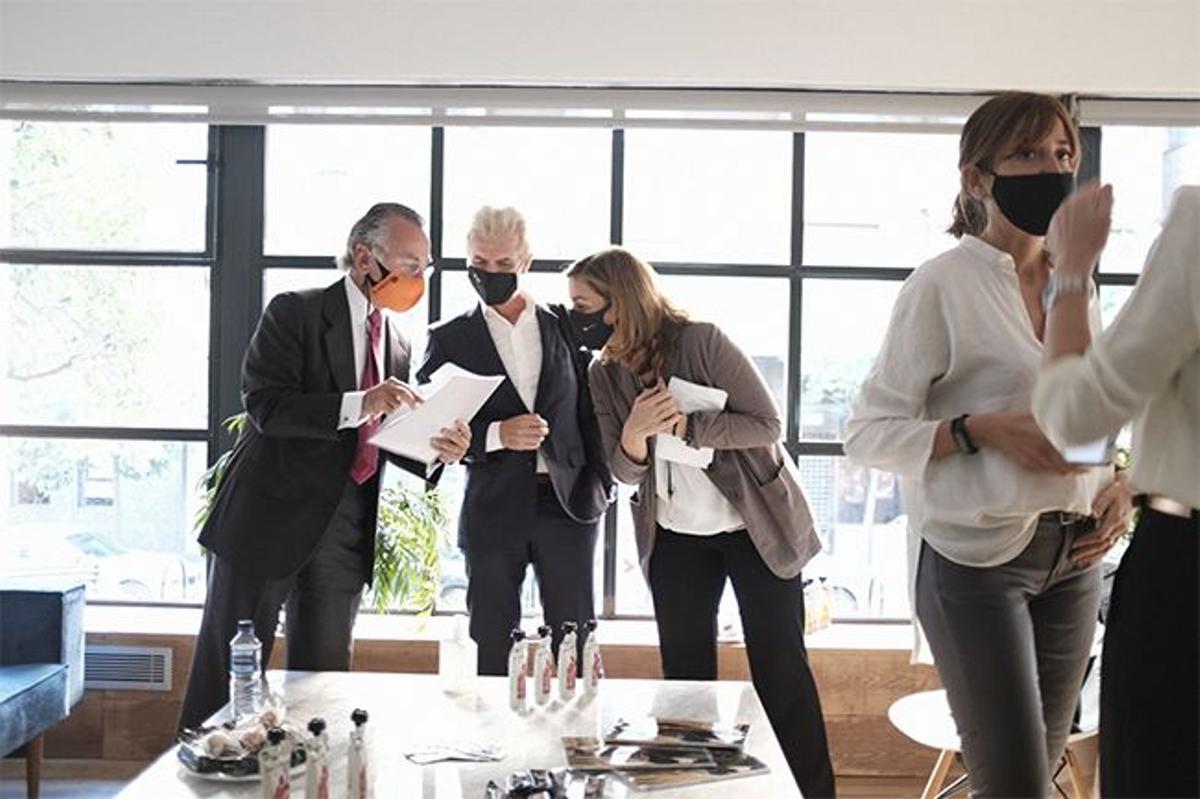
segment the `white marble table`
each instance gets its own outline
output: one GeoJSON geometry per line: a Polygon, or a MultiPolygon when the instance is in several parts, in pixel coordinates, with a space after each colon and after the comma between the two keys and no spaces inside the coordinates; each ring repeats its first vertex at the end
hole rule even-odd
{"type": "MultiPolygon", "coordinates": [[[[304,723],[317,714],[327,720],[332,749],[334,799],[346,795],[345,758],[352,709],[362,707],[371,713],[368,728],[374,770],[373,787],[377,799],[481,799],[489,778],[501,783],[514,770],[566,766],[560,739],[565,735],[598,735],[619,717],[652,714],[662,717],[751,724],[745,750],[769,766],[766,774],[689,787],[629,795],[666,799],[731,799],[738,797],[782,799],[801,796],[753,688],[746,682],[694,682],[609,679],[602,682],[599,695],[587,702],[581,698],[518,715],[508,707],[505,678],[479,678],[472,695],[455,696],[444,693],[437,676],[356,672],[346,673],[270,672],[272,691],[283,693],[290,717],[304,723]],[[502,762],[413,766],[402,754],[409,747],[440,741],[478,742],[499,745],[506,757],[502,762]]],[[[173,746],[121,792],[118,799],[160,799],[189,796],[222,799],[259,796],[259,783],[216,783],[183,773],[173,746]]],[[[293,778],[293,796],[303,796],[303,777],[293,778]]],[[[615,785],[606,796],[621,796],[625,792],[615,785]]]]}

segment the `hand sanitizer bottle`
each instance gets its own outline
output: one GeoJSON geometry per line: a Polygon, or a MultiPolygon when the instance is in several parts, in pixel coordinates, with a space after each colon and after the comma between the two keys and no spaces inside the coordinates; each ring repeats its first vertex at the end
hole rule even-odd
{"type": "Polygon", "coordinates": [[[576,623],[572,621],[567,621],[562,624],[563,634],[558,655],[558,686],[559,698],[565,702],[570,700],[574,695],[576,686],[578,658],[577,648],[576,623]]]}
{"type": "Polygon", "coordinates": [[[318,717],[310,720],[307,728],[310,734],[303,744],[306,750],[305,773],[305,796],[314,799],[329,799],[331,790],[328,758],[329,746],[325,720],[318,717]]]}
{"type": "Polygon", "coordinates": [[[525,711],[527,707],[527,676],[526,672],[527,658],[527,645],[524,632],[519,629],[513,629],[510,635],[511,646],[507,665],[510,707],[519,713],[525,711]]]}
{"type": "Polygon", "coordinates": [[[552,682],[555,671],[555,664],[552,649],[552,628],[546,624],[538,628],[539,637],[536,647],[534,673],[535,686],[534,691],[535,702],[539,705],[545,705],[550,701],[552,690],[552,682]]]}
{"type": "Polygon", "coordinates": [[[582,650],[583,682],[582,689],[584,696],[591,696],[597,693],[600,680],[604,677],[604,672],[600,649],[596,633],[597,623],[593,618],[585,623],[585,638],[582,650]]]}
{"type": "Polygon", "coordinates": [[[355,726],[350,733],[348,756],[348,799],[370,799],[370,776],[365,725],[368,719],[368,712],[362,709],[355,709],[350,716],[355,726]]]}

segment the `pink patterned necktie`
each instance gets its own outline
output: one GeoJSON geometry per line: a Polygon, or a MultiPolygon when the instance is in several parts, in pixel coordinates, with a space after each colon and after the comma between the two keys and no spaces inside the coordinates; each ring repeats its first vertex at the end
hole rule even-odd
{"type": "MultiPolygon", "coordinates": [[[[369,439],[378,431],[380,423],[377,417],[364,422],[357,428],[358,438],[358,446],[350,473],[351,478],[360,485],[370,479],[377,471],[379,454],[378,447],[369,443],[369,439]]],[[[381,338],[382,318],[378,309],[372,309],[368,317],[369,347],[359,385],[360,391],[372,388],[380,382],[374,354],[377,350],[381,338]]]]}

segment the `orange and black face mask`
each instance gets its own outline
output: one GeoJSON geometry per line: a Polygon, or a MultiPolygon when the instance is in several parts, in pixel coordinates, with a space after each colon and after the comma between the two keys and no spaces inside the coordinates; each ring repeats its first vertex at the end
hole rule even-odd
{"type": "Polygon", "coordinates": [[[425,289],[425,281],[424,272],[416,275],[401,274],[387,270],[377,257],[376,262],[383,276],[378,280],[373,279],[369,274],[366,276],[372,303],[375,307],[383,308],[402,313],[411,309],[422,299],[425,289]]]}

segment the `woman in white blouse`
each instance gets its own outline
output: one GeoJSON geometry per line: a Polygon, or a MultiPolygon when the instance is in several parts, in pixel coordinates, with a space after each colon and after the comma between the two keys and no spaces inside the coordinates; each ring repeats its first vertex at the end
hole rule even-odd
{"type": "Polygon", "coordinates": [[[1132,478],[1142,508],[1137,527],[1116,576],[1105,639],[1101,685],[1101,788],[1104,796],[1200,796],[1197,759],[1200,754],[1200,583],[1198,577],[1200,530],[1200,185],[1180,188],[1135,290],[1110,328],[1093,341],[1085,316],[1084,290],[1110,229],[1112,187],[1087,188],[1063,203],[1050,228],[1057,271],[1064,286],[1048,310],[1045,364],[1034,391],[1032,411],[1051,441],[1068,446],[1115,434],[1125,422],[1135,417],[1132,478]]]}
{"type": "MultiPolygon", "coordinates": [[[[899,473],[909,517],[909,563],[916,616],[929,642],[959,733],[974,796],[1045,797],[1052,769],[1063,753],[1094,632],[1101,584],[1097,563],[1114,531],[1125,527],[1130,509],[1128,488],[1111,468],[1070,465],[1039,430],[1030,412],[1030,399],[1043,352],[1042,294],[1052,272],[1042,244],[1052,213],[1070,190],[1080,155],[1077,130],[1064,107],[1050,96],[1015,92],[998,95],[977,108],[963,128],[960,144],[961,187],[950,231],[961,243],[917,268],[899,293],[883,346],[862,388],[846,433],[846,452],[855,462],[899,473]]],[[[1099,313],[1093,298],[1089,317],[1098,326],[1099,313]]]]}

